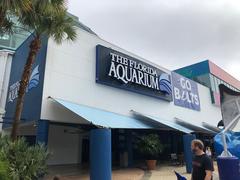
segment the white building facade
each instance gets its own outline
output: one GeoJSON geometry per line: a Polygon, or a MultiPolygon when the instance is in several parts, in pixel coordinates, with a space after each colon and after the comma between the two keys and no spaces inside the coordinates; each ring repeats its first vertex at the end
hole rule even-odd
{"type": "Polygon", "coordinates": [[[2,116],[4,116],[5,112],[5,105],[7,97],[8,84],[10,75],[11,65],[12,60],[13,52],[8,50],[0,50],[0,123],[0,132],[2,128],[2,123],[3,121],[2,116]]]}

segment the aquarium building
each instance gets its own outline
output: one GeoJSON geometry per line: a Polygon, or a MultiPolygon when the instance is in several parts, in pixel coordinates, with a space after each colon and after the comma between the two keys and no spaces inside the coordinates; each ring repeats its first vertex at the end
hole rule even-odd
{"type": "MultiPolygon", "coordinates": [[[[155,64],[128,51],[104,40],[86,26],[80,24],[77,28],[78,39],[74,42],[65,42],[61,45],[57,45],[53,40],[42,37],[42,45],[33,67],[29,84],[26,93],[19,134],[25,137],[30,144],[38,142],[45,143],[52,155],[49,160],[49,165],[68,164],[79,164],[90,163],[91,179],[98,177],[111,177],[111,166],[131,166],[143,159],[137,150],[136,142],[142,134],[155,133],[159,135],[161,142],[167,146],[159,158],[169,158],[170,153],[185,153],[185,159],[188,158],[190,149],[186,148],[193,137],[211,137],[218,132],[217,124],[221,118],[220,108],[212,103],[209,88],[165,68],[163,64],[155,64]]],[[[17,48],[12,59],[7,90],[3,129],[7,134],[11,129],[11,124],[15,109],[20,77],[27,57],[32,36],[17,48]]]]}

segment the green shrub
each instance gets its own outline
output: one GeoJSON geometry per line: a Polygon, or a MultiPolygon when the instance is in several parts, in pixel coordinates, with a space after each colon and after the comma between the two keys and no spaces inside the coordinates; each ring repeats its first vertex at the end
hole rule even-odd
{"type": "Polygon", "coordinates": [[[8,168],[9,168],[8,162],[1,159],[0,162],[0,180],[10,180],[8,172],[8,168]]]}
{"type": "Polygon", "coordinates": [[[43,145],[39,145],[29,146],[25,140],[25,139],[21,138],[13,142],[7,137],[1,137],[0,140],[0,151],[4,160],[8,163],[8,173],[10,178],[14,180],[31,180],[36,179],[46,174],[47,167],[46,162],[48,158],[48,154],[49,154],[46,149],[43,145]]]}
{"type": "Polygon", "coordinates": [[[151,158],[157,158],[159,154],[163,151],[164,146],[161,143],[157,134],[150,134],[148,135],[142,136],[139,141],[138,144],[139,151],[145,156],[146,156],[147,159],[151,158]]]}

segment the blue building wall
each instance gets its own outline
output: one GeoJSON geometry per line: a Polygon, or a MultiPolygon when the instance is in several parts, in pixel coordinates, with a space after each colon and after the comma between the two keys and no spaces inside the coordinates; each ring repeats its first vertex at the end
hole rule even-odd
{"type": "MultiPolygon", "coordinates": [[[[24,101],[24,105],[22,114],[21,118],[21,122],[27,122],[40,119],[41,108],[42,98],[43,84],[46,58],[48,38],[46,37],[42,37],[41,47],[36,57],[35,61],[33,65],[31,77],[26,93],[24,101]]],[[[20,81],[21,77],[28,55],[30,49],[29,46],[33,38],[32,34],[16,51],[13,57],[12,62],[11,71],[8,90],[8,95],[6,105],[6,115],[5,113],[3,128],[8,127],[12,120],[15,112],[17,98],[16,98],[18,83],[20,81]]]]}

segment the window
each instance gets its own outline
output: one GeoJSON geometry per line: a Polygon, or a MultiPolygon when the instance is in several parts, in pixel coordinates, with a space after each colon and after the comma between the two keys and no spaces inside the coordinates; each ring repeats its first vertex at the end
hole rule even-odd
{"type": "Polygon", "coordinates": [[[214,76],[211,74],[210,73],[210,78],[211,90],[214,92],[216,92],[216,89],[214,80],[214,76]]]}
{"type": "Polygon", "coordinates": [[[220,83],[220,80],[216,77],[214,77],[215,84],[216,92],[219,93],[219,87],[218,87],[220,83]]]}
{"type": "Polygon", "coordinates": [[[9,38],[9,35],[2,35],[4,36],[0,36],[0,39],[5,40],[9,40],[10,36],[9,38]]]}

